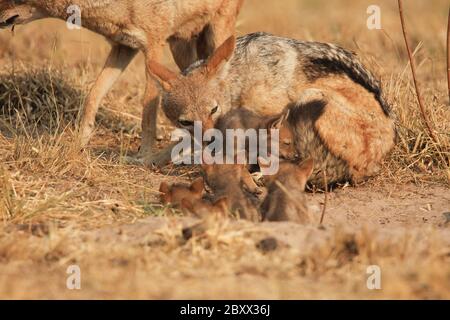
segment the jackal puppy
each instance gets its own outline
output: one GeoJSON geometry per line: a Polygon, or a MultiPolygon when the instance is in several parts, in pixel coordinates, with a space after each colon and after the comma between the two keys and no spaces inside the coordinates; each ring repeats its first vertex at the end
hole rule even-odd
{"type": "Polygon", "coordinates": [[[306,197],[304,193],[307,181],[313,171],[314,163],[312,159],[309,159],[300,164],[293,162],[284,162],[280,163],[279,171],[275,176],[265,177],[268,185],[268,194],[261,205],[260,210],[263,221],[290,221],[304,224],[312,222],[308,208],[306,197]]]}
{"type": "Polygon", "coordinates": [[[202,219],[213,218],[215,219],[220,218],[225,218],[229,215],[228,207],[227,198],[220,198],[214,202],[204,199],[196,200],[192,200],[188,198],[184,198],[181,202],[181,210],[186,214],[193,215],[197,217],[202,219]]]}
{"type": "Polygon", "coordinates": [[[245,154],[247,161],[246,169],[242,168],[242,181],[249,192],[256,194],[262,194],[261,190],[254,181],[250,173],[258,170],[256,161],[260,151],[261,144],[265,145],[267,150],[264,156],[268,156],[273,152],[280,158],[290,160],[298,159],[298,155],[294,139],[294,133],[288,120],[290,110],[288,109],[278,115],[270,117],[259,115],[248,109],[241,107],[242,108],[233,109],[218,119],[215,124],[215,128],[220,130],[224,139],[221,151],[228,155],[232,152],[236,155],[240,153],[245,154]],[[274,145],[272,140],[275,136],[272,130],[278,130],[278,135],[277,140],[274,145]],[[228,150],[231,144],[234,149],[228,150]],[[265,130],[265,134],[261,134],[261,130],[265,130]],[[239,148],[237,141],[241,140],[239,148]],[[277,150],[273,149],[276,144],[277,150]],[[230,145],[230,139],[233,140],[230,145]],[[252,163],[253,158],[255,162],[252,163]],[[229,134],[231,129],[231,135],[229,134]]]}
{"type": "Polygon", "coordinates": [[[160,193],[160,198],[161,202],[165,205],[169,204],[174,206],[179,207],[183,199],[188,199],[192,201],[201,200],[204,192],[205,187],[203,178],[197,178],[193,183],[189,185],[181,183],[177,184],[170,185],[165,182],[162,182],[159,189],[160,193]]]}
{"type": "Polygon", "coordinates": [[[240,218],[256,222],[261,221],[260,216],[256,208],[247,194],[242,189],[246,179],[251,178],[245,165],[231,164],[203,164],[202,167],[204,171],[207,184],[209,185],[214,195],[215,199],[225,198],[227,207],[229,212],[237,214],[240,218]]]}
{"type": "MultiPolygon", "coordinates": [[[[245,139],[245,146],[247,154],[249,153],[249,147],[250,143],[254,143],[258,146],[263,142],[267,145],[269,154],[271,151],[271,145],[272,130],[279,130],[279,138],[278,143],[279,149],[278,153],[281,158],[289,160],[294,160],[299,157],[295,146],[294,133],[288,120],[290,112],[289,108],[276,116],[265,116],[259,115],[246,108],[242,107],[240,108],[233,109],[217,120],[215,127],[216,128],[221,131],[224,137],[228,137],[227,130],[234,130],[233,139],[237,136],[236,130],[241,129],[245,139]],[[260,141],[260,130],[265,130],[267,133],[267,141],[260,141]],[[251,141],[251,136],[252,136],[248,130],[254,129],[256,133],[255,141],[251,141]]],[[[225,138],[223,148],[226,149],[226,140],[225,138]]],[[[255,149],[259,150],[256,146],[255,149]]]]}
{"type": "Polygon", "coordinates": [[[214,202],[204,196],[204,191],[205,187],[203,178],[199,178],[189,185],[181,183],[170,185],[163,181],[160,186],[160,194],[161,202],[166,205],[169,204],[179,209],[184,213],[188,215],[192,215],[198,218],[204,219],[212,217],[213,218],[226,218],[229,212],[226,198],[221,198],[215,201],[214,202]]]}

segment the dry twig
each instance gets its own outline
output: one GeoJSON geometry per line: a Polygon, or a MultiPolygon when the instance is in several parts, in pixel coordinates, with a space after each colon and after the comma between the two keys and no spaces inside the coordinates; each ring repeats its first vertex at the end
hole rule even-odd
{"type": "Polygon", "coordinates": [[[402,0],[398,0],[399,11],[404,39],[410,63],[414,84],[419,105],[422,115],[424,121],[430,136],[436,144],[438,140],[433,130],[425,110],[425,106],[418,83],[416,73],[416,67],[412,52],[408,40],[408,35],[405,24],[403,12],[403,5],[402,0]]]}
{"type": "Polygon", "coordinates": [[[324,217],[325,216],[328,199],[328,183],[326,174],[326,170],[324,170],[323,173],[324,183],[325,189],[324,202],[321,217],[320,221],[320,225],[324,224],[323,223],[324,217]]]}

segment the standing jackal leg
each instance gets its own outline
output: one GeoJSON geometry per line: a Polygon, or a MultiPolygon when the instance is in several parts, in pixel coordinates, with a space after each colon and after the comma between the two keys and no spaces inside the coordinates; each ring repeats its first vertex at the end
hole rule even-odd
{"type": "Polygon", "coordinates": [[[155,49],[150,52],[146,53],[147,73],[147,82],[144,100],[144,106],[142,120],[142,136],[141,145],[138,156],[138,160],[146,165],[158,165],[158,166],[166,164],[170,161],[171,149],[166,148],[161,152],[157,153],[155,149],[156,134],[157,128],[157,119],[158,109],[161,101],[160,90],[156,80],[152,74],[148,65],[153,59],[158,60],[162,53],[163,43],[159,46],[156,46],[155,49]]]}
{"type": "Polygon", "coordinates": [[[171,51],[174,59],[178,67],[183,71],[189,67],[190,65],[198,60],[197,52],[196,47],[196,37],[189,40],[173,38],[172,37],[169,41],[171,51]]]}
{"type": "Polygon", "coordinates": [[[141,144],[138,156],[138,162],[147,166],[157,165],[158,166],[163,166],[169,163],[171,159],[171,153],[174,143],[158,152],[155,147],[157,128],[157,120],[158,110],[160,103],[160,99],[159,90],[154,80],[149,77],[147,81],[147,87],[145,95],[142,123],[142,137],[141,144]]]}
{"type": "Polygon", "coordinates": [[[80,136],[80,142],[82,146],[86,146],[90,140],[95,124],[95,117],[101,101],[119,77],[129,64],[137,52],[137,50],[121,45],[114,45],[111,51],[104,67],[94,84],[86,100],[79,130],[80,136]]]}
{"type": "Polygon", "coordinates": [[[157,117],[158,109],[160,102],[160,96],[159,91],[155,82],[150,75],[147,75],[147,82],[144,100],[144,105],[142,119],[142,135],[141,144],[138,156],[138,159],[144,163],[144,164],[151,165],[154,159],[155,153],[155,147],[157,124],[157,117]]]}
{"type": "Polygon", "coordinates": [[[210,28],[206,28],[203,33],[204,40],[202,40],[203,44],[198,44],[199,56],[205,58],[214,52],[214,50],[221,45],[231,36],[235,34],[235,29],[237,17],[242,7],[244,0],[226,0],[210,23],[210,28]],[[206,50],[206,53],[201,51],[206,50]]]}

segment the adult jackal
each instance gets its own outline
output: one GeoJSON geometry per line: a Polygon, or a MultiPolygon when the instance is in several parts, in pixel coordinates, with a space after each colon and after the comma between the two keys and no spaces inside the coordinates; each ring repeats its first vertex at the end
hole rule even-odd
{"type": "Polygon", "coordinates": [[[314,159],[315,168],[310,180],[320,184],[325,169],[330,183],[348,179],[359,181],[377,173],[381,162],[393,147],[396,134],[389,107],[383,98],[379,81],[361,64],[354,54],[335,45],[315,42],[307,42],[278,37],[264,33],[255,33],[238,38],[237,45],[234,37],[229,38],[209,59],[195,63],[180,75],[176,74],[154,62],[149,63],[150,68],[160,79],[165,89],[163,96],[163,108],[171,120],[187,128],[191,128],[195,120],[210,124],[234,108],[245,107],[260,115],[269,117],[278,114],[287,108],[290,109],[289,121],[296,135],[295,144],[302,161],[310,157],[314,159]]]}
{"type": "MultiPolygon", "coordinates": [[[[50,17],[66,20],[71,16],[67,11],[69,6],[78,6],[81,10],[82,26],[102,35],[112,42],[113,46],[106,63],[86,100],[80,130],[82,145],[88,142],[94,127],[95,118],[100,102],[139,50],[145,54],[147,63],[153,60],[160,61],[163,47],[167,41],[177,64],[182,71],[195,61],[208,57],[216,47],[234,33],[235,21],[244,0],[70,0],[0,0],[0,28],[23,24],[39,19],[50,17]]],[[[159,90],[150,73],[147,82],[142,123],[142,140],[140,154],[145,163],[156,163],[163,159],[155,154],[153,148],[156,132],[156,118],[159,101],[159,90]]]]}

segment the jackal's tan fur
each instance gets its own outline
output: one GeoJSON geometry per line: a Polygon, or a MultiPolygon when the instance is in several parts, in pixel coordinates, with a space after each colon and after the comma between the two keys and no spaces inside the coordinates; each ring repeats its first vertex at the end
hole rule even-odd
{"type": "MultiPolygon", "coordinates": [[[[71,14],[67,12],[68,6],[77,5],[81,10],[81,18],[82,26],[104,36],[114,44],[104,68],[98,78],[86,100],[80,129],[82,145],[87,143],[93,131],[96,113],[102,99],[139,50],[144,52],[147,63],[153,60],[160,61],[164,44],[168,42],[177,65],[183,70],[198,59],[203,59],[209,56],[217,46],[234,33],[235,21],[244,0],[69,0],[0,0],[0,27],[5,27],[28,23],[34,20],[49,17],[67,20],[71,14]]],[[[157,162],[162,159],[153,154],[153,146],[156,134],[156,118],[159,101],[159,90],[151,74],[147,82],[142,123],[142,140],[140,153],[145,162],[157,162]]]]}
{"type": "MultiPolygon", "coordinates": [[[[245,132],[250,129],[261,130],[267,130],[267,141],[266,142],[269,148],[268,152],[272,152],[270,148],[271,129],[279,130],[279,148],[278,153],[281,158],[289,160],[295,160],[298,156],[295,146],[295,141],[294,132],[289,122],[289,110],[285,111],[278,115],[271,117],[267,117],[259,115],[252,111],[242,107],[232,110],[220,117],[218,119],[215,123],[215,128],[220,130],[225,138],[226,136],[226,130],[229,129],[234,130],[241,129],[245,132]]],[[[225,150],[226,140],[224,140],[224,148],[225,150]]],[[[236,154],[238,150],[234,150],[236,154]]],[[[258,144],[262,142],[259,140],[258,144]]]]}
{"type": "Polygon", "coordinates": [[[207,183],[210,187],[216,199],[225,198],[229,212],[238,214],[240,218],[250,220],[255,222],[260,221],[260,216],[256,208],[249,197],[242,189],[245,184],[250,183],[251,177],[248,172],[246,166],[234,164],[214,164],[210,165],[204,164],[203,167],[207,183]]]}
{"type": "Polygon", "coordinates": [[[274,176],[266,177],[268,186],[268,194],[261,205],[260,209],[263,221],[290,221],[304,224],[312,221],[308,208],[306,197],[304,193],[307,180],[313,171],[314,165],[312,158],[299,165],[299,164],[291,162],[281,162],[279,172],[274,176]]]}
{"type": "Polygon", "coordinates": [[[263,33],[255,33],[238,38],[235,51],[235,42],[233,38],[228,39],[208,60],[197,62],[180,75],[176,75],[168,70],[157,72],[165,68],[151,62],[150,66],[164,83],[163,107],[170,118],[181,126],[197,121],[208,123],[212,112],[219,106],[220,114],[225,114],[234,108],[245,106],[261,116],[272,116],[281,112],[287,107],[295,109],[290,118],[297,133],[297,150],[301,158],[305,159],[313,155],[315,162],[315,173],[313,179],[318,177],[321,170],[326,169],[331,182],[350,179],[357,181],[373,175],[378,171],[381,162],[394,146],[395,130],[389,107],[383,98],[380,84],[352,53],[335,45],[313,42],[306,42],[278,37],[263,33]]]}
{"type": "Polygon", "coordinates": [[[203,194],[204,190],[204,183],[203,178],[199,178],[190,185],[182,184],[176,184],[170,185],[163,181],[160,185],[160,199],[163,204],[169,204],[174,206],[179,207],[183,199],[188,199],[194,201],[202,199],[203,194]]]}
{"type": "Polygon", "coordinates": [[[227,202],[227,198],[223,198],[219,199],[214,202],[209,201],[205,199],[193,200],[188,198],[184,198],[181,203],[181,209],[184,213],[189,215],[193,215],[199,218],[205,219],[212,218],[226,218],[230,212],[229,211],[227,202]]]}

